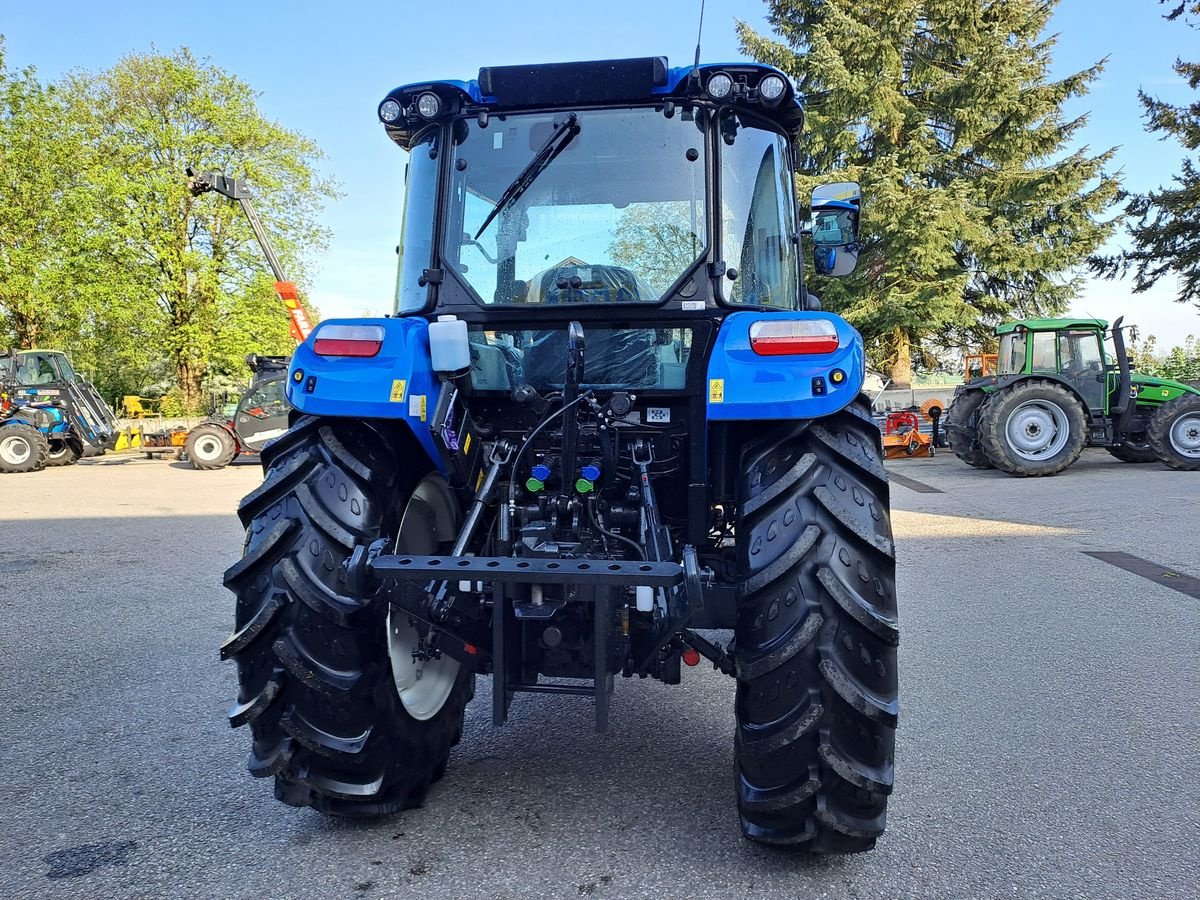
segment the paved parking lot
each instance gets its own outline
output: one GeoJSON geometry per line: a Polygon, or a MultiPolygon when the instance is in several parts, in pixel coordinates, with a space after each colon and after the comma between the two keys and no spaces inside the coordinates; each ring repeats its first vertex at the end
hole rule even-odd
{"type": "Polygon", "coordinates": [[[486,679],[468,713],[467,734],[425,807],[378,824],[350,824],[282,806],[243,770],[248,738],[224,722],[235,674],[215,653],[231,624],[232,600],[220,585],[221,571],[241,553],[235,503],[259,478],[253,465],[200,473],[178,464],[106,457],[61,470],[0,478],[0,708],[5,712],[0,741],[0,896],[5,897],[844,897],[1195,897],[1200,879],[1200,781],[1196,777],[1200,696],[1200,599],[1175,588],[1200,575],[1200,474],[1120,463],[1091,450],[1076,467],[1054,479],[1018,480],[967,468],[951,456],[894,462],[893,499],[901,569],[902,711],[889,831],[870,855],[828,859],[787,856],[740,841],[732,799],[732,681],[707,669],[686,670],[682,687],[619,680],[609,734],[592,734],[590,707],[578,698],[520,698],[505,729],[492,730],[486,679]],[[1161,584],[1086,554],[1120,551],[1158,564],[1161,584]]]}

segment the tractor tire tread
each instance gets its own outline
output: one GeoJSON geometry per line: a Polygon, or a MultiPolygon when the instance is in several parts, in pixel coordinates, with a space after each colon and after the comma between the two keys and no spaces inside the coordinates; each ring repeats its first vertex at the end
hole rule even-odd
{"type": "Polygon", "coordinates": [[[976,416],[974,428],[967,426],[966,421],[974,417],[988,396],[981,390],[973,390],[959,395],[952,402],[947,410],[943,426],[951,451],[962,461],[975,468],[987,469],[995,468],[979,441],[978,420],[976,416]]]}
{"type": "Polygon", "coordinates": [[[264,484],[250,493],[238,509],[247,529],[245,556],[225,573],[225,583],[238,597],[234,630],[221,652],[238,666],[239,693],[230,711],[230,724],[250,727],[253,743],[247,766],[253,776],[274,778],[277,800],[342,817],[374,817],[421,805],[432,782],[444,772],[452,746],[461,737],[465,707],[474,689],[473,676],[463,668],[441,712],[421,722],[406,713],[393,684],[385,630],[387,601],[373,596],[356,596],[346,582],[343,564],[354,545],[380,537],[419,475],[406,467],[403,485],[394,458],[407,458],[408,449],[387,443],[397,432],[358,421],[299,417],[290,431],[263,450],[264,484]]]}
{"type": "Polygon", "coordinates": [[[1043,477],[1055,475],[1070,467],[1080,456],[1087,442],[1087,418],[1085,410],[1076,396],[1055,382],[1042,379],[1025,379],[991,394],[982,406],[979,416],[979,433],[980,441],[994,467],[1010,475],[1021,477],[1043,477]],[[1049,460],[1032,461],[1024,459],[1010,452],[1004,436],[1007,419],[1015,406],[1024,398],[1041,392],[1042,398],[1056,403],[1070,421],[1070,432],[1063,448],[1049,460]]]}
{"type": "Polygon", "coordinates": [[[38,471],[47,467],[49,455],[49,443],[45,435],[32,426],[24,423],[12,423],[8,424],[0,424],[0,439],[12,436],[12,429],[18,429],[21,434],[31,446],[31,454],[25,461],[17,465],[7,464],[0,458],[0,474],[21,474],[38,471]]]}
{"type": "Polygon", "coordinates": [[[1191,411],[1200,417],[1200,396],[1191,393],[1181,395],[1165,403],[1151,415],[1147,428],[1147,439],[1157,458],[1164,464],[1170,468],[1183,471],[1193,471],[1200,470],[1200,457],[1188,457],[1179,452],[1174,446],[1171,440],[1171,430],[1178,415],[1191,411]]]}
{"type": "Polygon", "coordinates": [[[743,451],[738,530],[745,538],[738,548],[741,577],[735,645],[737,687],[736,784],[742,833],[751,841],[804,851],[845,853],[869,850],[885,827],[887,797],[891,793],[895,727],[899,712],[896,661],[898,629],[895,605],[895,566],[886,475],[879,432],[863,399],[854,406],[808,428],[779,424],[770,436],[743,451]],[[798,479],[789,477],[806,454],[815,457],[798,479]]]}

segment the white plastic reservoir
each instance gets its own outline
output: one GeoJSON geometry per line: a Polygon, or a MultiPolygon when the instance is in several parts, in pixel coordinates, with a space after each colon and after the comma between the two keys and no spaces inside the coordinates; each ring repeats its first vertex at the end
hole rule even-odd
{"type": "Polygon", "coordinates": [[[432,367],[435,371],[442,373],[456,373],[470,368],[470,355],[467,324],[453,315],[440,315],[429,327],[429,336],[432,367]]]}

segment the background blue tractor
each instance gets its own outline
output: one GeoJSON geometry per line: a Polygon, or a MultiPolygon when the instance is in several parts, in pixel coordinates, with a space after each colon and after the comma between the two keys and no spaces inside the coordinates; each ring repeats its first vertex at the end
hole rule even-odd
{"type": "Polygon", "coordinates": [[[118,436],[118,422],[92,384],[75,372],[66,355],[60,351],[34,349],[0,353],[0,473],[28,472],[51,466],[71,465],[83,455],[88,446],[101,453],[114,447],[118,436]]]}
{"type": "MultiPolygon", "coordinates": [[[[477,80],[428,82],[392,90],[378,108],[388,137],[410,152],[394,315],[322,322],[294,355],[288,374],[291,430],[262,451],[266,479],[239,507],[247,535],[244,557],[224,577],[237,596],[235,629],[221,653],[237,663],[240,692],[229,719],[252,730],[251,774],[274,777],[279,800],[337,815],[373,817],[417,805],[445,769],[478,674],[491,675],[493,721],[502,724],[517,694],[576,694],[593,700],[598,728],[606,727],[615,675],[673,682],[703,658],[736,680],[735,788],[742,830],[751,840],[823,853],[868,850],[884,829],[897,717],[895,563],[880,437],[860,390],[865,368],[861,337],[804,291],[801,226],[792,173],[804,115],[785,76],[768,66],[741,64],[669,68],[663,58],[484,68],[477,80]],[[726,647],[700,633],[706,628],[734,632],[726,647]]],[[[843,275],[856,261],[858,186],[844,183],[814,192],[811,242],[822,271],[843,275]]]]}

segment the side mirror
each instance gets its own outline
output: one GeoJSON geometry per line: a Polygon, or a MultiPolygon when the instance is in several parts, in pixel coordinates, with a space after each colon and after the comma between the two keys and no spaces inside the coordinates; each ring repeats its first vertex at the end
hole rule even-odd
{"type": "Polygon", "coordinates": [[[855,269],[860,248],[859,239],[859,222],[861,202],[860,186],[852,181],[817,186],[813,191],[811,203],[812,221],[810,233],[813,245],[814,266],[818,274],[839,277],[851,274],[855,269]]]}

